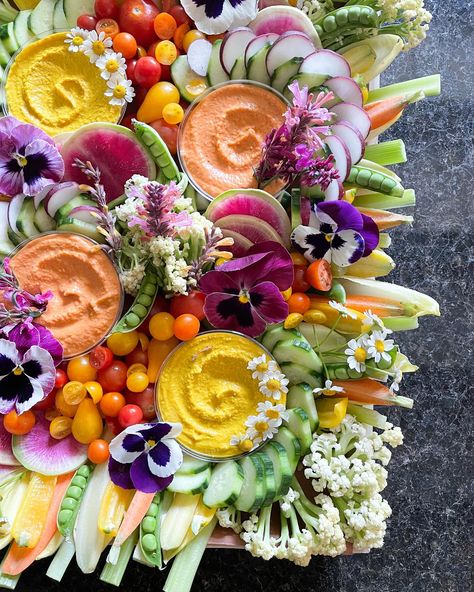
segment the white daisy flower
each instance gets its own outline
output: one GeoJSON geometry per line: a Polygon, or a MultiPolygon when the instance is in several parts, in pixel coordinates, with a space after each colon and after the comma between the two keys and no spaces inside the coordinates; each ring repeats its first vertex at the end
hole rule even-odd
{"type": "Polygon", "coordinates": [[[264,353],[262,356],[256,357],[248,362],[247,369],[253,371],[252,378],[255,379],[262,380],[267,372],[272,371],[277,371],[277,367],[276,362],[272,360],[268,360],[267,356],[264,353]]]}
{"type": "Polygon", "coordinates": [[[78,27],[74,27],[68,32],[66,36],[65,43],[69,45],[68,50],[75,53],[83,50],[85,41],[88,37],[89,31],[78,27]]]}
{"type": "Polygon", "coordinates": [[[254,443],[258,444],[267,439],[273,438],[273,435],[277,433],[279,425],[281,425],[281,420],[272,420],[262,413],[254,416],[249,416],[245,423],[245,425],[249,428],[248,432],[254,443]]]}
{"type": "Polygon", "coordinates": [[[398,392],[400,383],[403,377],[403,374],[401,370],[397,368],[395,372],[395,376],[393,377],[393,381],[390,386],[389,389],[392,393],[394,392],[398,392]]]}
{"type": "Polygon", "coordinates": [[[116,53],[111,51],[108,51],[98,58],[95,65],[101,70],[101,77],[106,80],[109,80],[113,75],[118,75],[124,79],[126,76],[126,62],[120,53],[116,53]]]}
{"type": "Polygon", "coordinates": [[[88,56],[91,62],[92,63],[96,63],[99,58],[105,54],[107,50],[112,46],[112,39],[106,36],[103,31],[98,34],[95,30],[89,32],[88,38],[84,42],[84,54],[88,56]]]}
{"type": "Polygon", "coordinates": [[[383,322],[378,315],[374,313],[369,309],[363,313],[364,317],[362,321],[363,325],[366,325],[368,329],[374,327],[385,332],[387,334],[393,333],[393,331],[385,327],[383,322]]]}
{"type": "Polygon", "coordinates": [[[365,362],[368,357],[368,353],[365,341],[361,338],[357,340],[353,339],[348,342],[347,347],[344,353],[348,356],[347,361],[350,368],[355,370],[359,372],[364,372],[366,368],[365,362]]]}
{"type": "Polygon", "coordinates": [[[287,384],[288,386],[289,380],[281,372],[277,371],[270,371],[265,374],[263,378],[259,383],[259,388],[261,393],[278,401],[281,397],[282,393],[287,393],[288,391],[287,384]]]}
{"type": "Polygon", "coordinates": [[[118,76],[112,76],[107,82],[108,90],[105,92],[105,96],[112,97],[108,104],[122,106],[126,102],[131,103],[135,94],[135,92],[131,81],[125,78],[118,76]]]}
{"type": "Polygon", "coordinates": [[[251,451],[254,447],[255,443],[250,436],[248,430],[247,432],[238,436],[232,436],[230,441],[230,445],[238,447],[242,452],[247,452],[251,451]]]}
{"type": "Polygon", "coordinates": [[[331,380],[326,380],[324,388],[316,388],[312,390],[315,395],[319,395],[321,394],[327,396],[333,396],[344,392],[343,388],[333,384],[331,380]]]}
{"type": "Polygon", "coordinates": [[[271,401],[266,401],[258,403],[257,407],[257,411],[260,415],[264,415],[269,421],[273,423],[278,427],[280,426],[283,420],[288,420],[288,412],[286,411],[286,407],[282,404],[275,404],[271,401]]]}
{"type": "Polygon", "coordinates": [[[336,310],[341,314],[343,318],[349,317],[353,319],[357,319],[357,315],[342,304],[337,302],[333,300],[332,300],[328,302],[329,306],[336,310]]]}
{"type": "Polygon", "coordinates": [[[367,338],[366,343],[368,347],[367,351],[370,357],[374,359],[377,364],[382,358],[387,362],[391,362],[391,357],[389,353],[394,347],[394,340],[390,339],[386,340],[386,333],[381,331],[375,331],[367,338]]]}

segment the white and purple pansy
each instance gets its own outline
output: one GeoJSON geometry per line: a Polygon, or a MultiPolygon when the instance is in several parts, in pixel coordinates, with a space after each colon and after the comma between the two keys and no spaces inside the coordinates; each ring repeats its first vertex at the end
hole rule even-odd
{"type": "Polygon", "coordinates": [[[109,472],[111,479],[115,484],[125,489],[135,489],[147,493],[154,493],[164,490],[172,482],[174,474],[182,464],[183,458],[182,450],[174,438],[181,433],[182,428],[181,424],[160,422],[141,424],[128,427],[111,441],[110,446],[109,472]]]}
{"type": "Polygon", "coordinates": [[[241,26],[246,25],[256,17],[258,11],[257,0],[181,0],[181,4],[188,15],[195,23],[197,29],[207,34],[219,34],[231,29],[241,26]]]}
{"type": "Polygon", "coordinates": [[[305,258],[311,261],[319,259],[324,259],[341,267],[345,267],[370,254],[377,247],[379,240],[379,230],[373,219],[359,212],[356,207],[345,201],[330,201],[320,203],[312,210],[308,226],[301,225],[296,227],[291,236],[291,240],[294,247],[304,254],[305,258]]]}
{"type": "Polygon", "coordinates": [[[36,345],[32,346],[23,353],[19,350],[14,342],[6,339],[0,339],[0,414],[6,414],[15,409],[18,414],[24,413],[46,397],[54,387],[55,379],[55,365],[51,354],[46,350],[36,345]]]}

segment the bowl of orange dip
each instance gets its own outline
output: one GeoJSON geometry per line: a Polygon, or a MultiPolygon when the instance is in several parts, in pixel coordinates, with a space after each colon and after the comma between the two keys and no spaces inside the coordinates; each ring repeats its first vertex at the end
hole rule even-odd
{"type": "Polygon", "coordinates": [[[63,346],[65,358],[71,358],[88,352],[107,336],[116,323],[122,311],[123,303],[123,291],[118,273],[112,261],[96,242],[84,236],[69,232],[56,231],[39,235],[30,239],[19,246],[11,259],[11,266],[21,288],[33,293],[45,292],[49,290],[53,293],[53,297],[49,302],[46,310],[37,321],[46,327],[63,346]]]}

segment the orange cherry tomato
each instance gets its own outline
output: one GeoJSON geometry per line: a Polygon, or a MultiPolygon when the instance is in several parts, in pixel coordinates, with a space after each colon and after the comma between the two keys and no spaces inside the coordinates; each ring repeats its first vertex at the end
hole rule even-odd
{"type": "Polygon", "coordinates": [[[190,25],[186,22],[181,24],[177,27],[177,28],[173,36],[173,40],[175,44],[179,49],[183,49],[183,42],[184,38],[186,35],[190,30],[190,25]]]}
{"type": "Polygon", "coordinates": [[[308,262],[306,259],[303,254],[300,253],[295,251],[296,252],[291,252],[290,255],[295,266],[305,266],[305,268],[308,264],[308,262]]]}
{"type": "Polygon", "coordinates": [[[307,268],[305,274],[305,280],[314,288],[323,291],[330,291],[332,284],[332,274],[331,267],[328,261],[324,259],[318,259],[310,264],[307,268]]]}
{"type": "Polygon", "coordinates": [[[119,34],[120,30],[118,23],[113,19],[109,18],[105,18],[99,20],[96,25],[96,30],[99,35],[103,31],[107,37],[114,39],[117,34],[119,34]]]}
{"type": "Polygon", "coordinates": [[[182,314],[175,319],[174,326],[174,335],[182,341],[186,341],[195,337],[198,333],[200,329],[200,324],[199,320],[195,315],[191,314],[182,314]]]}
{"type": "Polygon", "coordinates": [[[68,363],[67,368],[67,375],[69,380],[82,382],[93,381],[96,379],[97,374],[97,370],[90,364],[90,360],[89,355],[86,355],[71,359],[68,363]]]}
{"type": "Polygon", "coordinates": [[[300,292],[296,292],[291,295],[289,299],[288,298],[289,313],[298,313],[303,314],[309,310],[310,306],[310,298],[305,294],[300,292]]]}
{"type": "Polygon", "coordinates": [[[126,403],[125,397],[121,393],[117,392],[109,392],[104,394],[99,403],[100,410],[105,416],[110,417],[117,417],[120,410],[126,403]]]}
{"type": "Polygon", "coordinates": [[[4,416],[3,424],[6,431],[15,435],[24,435],[31,431],[36,421],[34,413],[29,410],[19,415],[14,409],[4,416]]]}
{"type": "Polygon", "coordinates": [[[126,32],[120,32],[114,37],[113,42],[113,47],[116,52],[120,52],[125,59],[130,59],[134,57],[137,51],[138,46],[136,41],[134,37],[130,34],[126,32]]]}
{"type": "Polygon", "coordinates": [[[154,20],[154,28],[155,32],[159,39],[164,40],[168,40],[172,38],[177,28],[177,24],[175,18],[170,14],[166,12],[162,12],[156,16],[154,20]]]}
{"type": "Polygon", "coordinates": [[[88,446],[88,456],[89,460],[95,464],[101,464],[107,461],[110,455],[109,450],[109,446],[108,442],[102,439],[96,439],[91,442],[88,446]]]}

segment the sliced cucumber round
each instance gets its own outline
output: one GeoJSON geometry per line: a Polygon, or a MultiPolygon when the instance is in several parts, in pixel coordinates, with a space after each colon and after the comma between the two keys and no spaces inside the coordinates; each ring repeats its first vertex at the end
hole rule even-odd
{"type": "Polygon", "coordinates": [[[210,482],[208,487],[204,493],[203,500],[204,504],[209,507],[226,507],[234,504],[241,492],[244,480],[244,472],[241,466],[236,462],[231,460],[226,462],[217,464],[213,469],[210,482]]]}
{"type": "Polygon", "coordinates": [[[276,489],[274,500],[275,501],[287,493],[293,476],[291,465],[286,449],[280,442],[272,440],[264,447],[263,451],[270,459],[273,465],[274,474],[276,489]]]}
{"type": "Polygon", "coordinates": [[[244,479],[241,491],[234,505],[237,510],[251,513],[260,508],[265,497],[264,468],[262,461],[256,454],[252,454],[240,460],[239,463],[243,471],[244,479]]]}
{"type": "Polygon", "coordinates": [[[265,494],[262,503],[261,507],[265,507],[272,504],[276,494],[276,486],[274,469],[273,464],[269,456],[263,451],[258,451],[260,452],[254,453],[261,459],[264,469],[264,476],[265,494]]]}
{"type": "Polygon", "coordinates": [[[204,460],[201,460],[185,454],[183,457],[183,461],[180,467],[177,472],[177,474],[196,474],[210,468],[210,463],[204,460]]]}
{"type": "Polygon", "coordinates": [[[285,449],[290,463],[292,474],[294,473],[298,464],[301,453],[301,445],[299,440],[286,426],[281,426],[276,436],[274,436],[273,441],[281,444],[285,449]]]}
{"type": "Polygon", "coordinates": [[[287,397],[287,408],[293,408],[298,407],[303,409],[307,414],[309,419],[311,431],[314,431],[318,424],[318,417],[313,390],[309,384],[301,383],[290,387],[287,397]]]}
{"type": "Polygon", "coordinates": [[[175,493],[192,494],[196,494],[204,492],[209,484],[211,476],[211,471],[209,468],[204,471],[194,474],[180,474],[176,473],[170,485],[168,486],[168,490],[175,493]]]}

